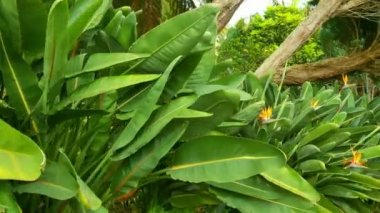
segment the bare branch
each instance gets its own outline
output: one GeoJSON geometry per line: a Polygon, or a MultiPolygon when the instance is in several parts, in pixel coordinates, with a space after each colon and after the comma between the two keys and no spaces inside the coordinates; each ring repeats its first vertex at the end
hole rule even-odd
{"type": "Polygon", "coordinates": [[[220,6],[221,10],[218,17],[218,32],[220,32],[227,24],[244,0],[215,0],[212,2],[220,6]]]}

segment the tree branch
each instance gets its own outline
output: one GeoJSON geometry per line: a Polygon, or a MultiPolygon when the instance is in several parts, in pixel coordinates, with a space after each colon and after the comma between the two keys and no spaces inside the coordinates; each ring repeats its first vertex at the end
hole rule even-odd
{"type": "Polygon", "coordinates": [[[245,0],[215,0],[212,2],[220,6],[221,10],[218,17],[218,32],[220,32],[228,23],[236,11],[242,3],[245,0]]]}
{"type": "MultiPolygon", "coordinates": [[[[369,49],[362,52],[343,57],[330,58],[313,63],[296,65],[287,68],[284,83],[289,84],[300,84],[306,81],[320,80],[329,78],[346,73],[359,70],[373,74],[380,75],[380,70],[375,68],[379,68],[380,54],[380,44],[377,45],[369,49]]],[[[279,82],[284,71],[284,68],[278,69],[274,77],[275,81],[279,82]]]]}

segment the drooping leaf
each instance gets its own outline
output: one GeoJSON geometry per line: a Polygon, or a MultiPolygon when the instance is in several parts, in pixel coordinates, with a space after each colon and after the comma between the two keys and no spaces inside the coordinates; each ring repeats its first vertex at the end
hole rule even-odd
{"type": "Polygon", "coordinates": [[[248,179],[227,183],[217,183],[219,184],[212,183],[211,185],[215,186],[222,189],[248,196],[252,198],[257,198],[260,202],[267,203],[268,208],[287,209],[290,211],[292,210],[297,212],[301,209],[307,210],[313,208],[313,203],[300,197],[271,184],[264,180],[261,176],[256,175],[248,179]]]}
{"type": "Polygon", "coordinates": [[[151,141],[155,136],[159,134],[162,129],[180,113],[181,113],[183,109],[187,109],[190,106],[196,101],[198,97],[194,95],[190,96],[186,96],[176,99],[164,106],[159,109],[151,121],[148,122],[145,129],[149,130],[141,133],[142,134],[135,137],[137,138],[124,148],[114,154],[113,160],[119,160],[124,159],[128,157],[142,147],[151,141]]]}
{"type": "Polygon", "coordinates": [[[29,181],[36,180],[40,175],[43,167],[45,163],[45,158],[44,154],[37,144],[29,138],[18,131],[0,119],[0,162],[0,180],[18,180],[29,181]]]}
{"type": "Polygon", "coordinates": [[[132,119],[117,138],[112,147],[111,150],[114,151],[123,147],[130,143],[134,138],[138,132],[148,120],[151,115],[156,108],[156,104],[164,89],[165,85],[174,66],[179,61],[180,57],[177,57],[166,69],[162,75],[149,90],[145,96],[139,102],[137,106],[137,110],[134,115],[132,119]]]}
{"type": "Polygon", "coordinates": [[[197,43],[217,14],[218,8],[213,5],[206,5],[201,7],[179,15],[172,19],[165,22],[142,36],[131,46],[130,51],[132,53],[146,53],[152,55],[140,63],[139,64],[138,69],[145,72],[152,72],[159,73],[163,71],[174,59],[180,55],[187,55],[190,51],[197,43]]]}
{"type": "Polygon", "coordinates": [[[272,200],[280,198],[281,194],[278,192],[276,190],[272,185],[258,176],[257,175],[246,179],[231,182],[221,183],[209,182],[209,184],[215,187],[235,192],[241,194],[253,197],[258,197],[264,199],[272,199],[272,200]]]}
{"type": "Polygon", "coordinates": [[[75,102],[104,93],[122,88],[133,85],[157,79],[160,75],[148,74],[141,74],[143,75],[135,74],[137,75],[132,75],[112,76],[99,78],[92,82],[86,85],[84,85],[79,88],[70,95],[57,104],[54,109],[56,110],[60,110],[72,103],[75,102]]]}
{"type": "Polygon", "coordinates": [[[244,195],[228,191],[216,188],[213,188],[211,191],[221,200],[229,206],[237,209],[243,212],[263,212],[274,213],[281,212],[285,213],[302,212],[314,212],[307,209],[301,209],[294,206],[288,206],[279,204],[275,201],[271,203],[267,201],[244,195]]]}
{"type": "Polygon", "coordinates": [[[273,146],[263,143],[259,141],[242,138],[223,136],[206,136],[184,143],[176,152],[173,161],[173,165],[166,172],[173,178],[193,182],[203,182],[208,181],[219,182],[226,182],[238,180],[246,178],[272,168],[281,168],[284,164],[284,154],[273,146]],[[219,151],[213,151],[217,146],[219,151]]]}
{"type": "Polygon", "coordinates": [[[30,183],[21,183],[13,188],[16,192],[23,193],[33,193],[38,194],[45,195],[52,198],[60,200],[66,200],[71,198],[75,196],[78,192],[78,186],[76,181],[74,177],[70,173],[63,165],[53,162],[48,162],[46,167],[40,178],[34,182],[30,183]]]}
{"type": "Polygon", "coordinates": [[[228,183],[211,183],[212,186],[226,190],[244,195],[251,197],[256,198],[267,204],[268,208],[274,208],[269,206],[274,206],[278,208],[291,209],[296,212],[303,208],[305,210],[313,208],[313,203],[309,201],[291,193],[271,184],[264,180],[259,176],[254,176],[248,179],[236,181],[228,183]]]}

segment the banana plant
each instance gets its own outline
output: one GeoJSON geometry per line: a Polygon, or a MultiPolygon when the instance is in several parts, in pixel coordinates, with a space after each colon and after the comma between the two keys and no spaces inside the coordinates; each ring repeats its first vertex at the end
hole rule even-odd
{"type": "Polygon", "coordinates": [[[212,132],[236,113],[240,102],[252,97],[237,86],[212,80],[216,58],[214,44],[216,36],[216,16],[219,9],[214,5],[206,5],[175,17],[137,38],[136,33],[136,13],[129,8],[112,8],[110,0],[80,1],[59,0],[42,2],[37,0],[24,1],[12,0],[7,2],[0,2],[1,9],[0,26],[1,89],[0,122],[1,127],[0,154],[2,161],[0,165],[0,210],[8,212],[34,211],[49,212],[106,212],[119,203],[133,197],[136,192],[160,182],[162,175],[169,176],[173,179],[197,182],[222,182],[239,180],[265,171],[270,163],[274,169],[283,166],[286,159],[280,150],[263,142],[224,135],[214,136],[212,132]],[[223,152],[214,152],[216,146],[223,146],[223,152]],[[241,163],[245,172],[238,172],[237,167],[241,163]],[[223,178],[222,170],[231,175],[223,178]],[[202,150],[203,154],[194,155],[202,150]]]}

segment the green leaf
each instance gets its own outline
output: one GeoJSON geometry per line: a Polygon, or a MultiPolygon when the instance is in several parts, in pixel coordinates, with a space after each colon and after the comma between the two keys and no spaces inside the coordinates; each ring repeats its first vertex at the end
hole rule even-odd
{"type": "Polygon", "coordinates": [[[367,175],[352,171],[348,176],[349,179],[354,182],[360,183],[366,186],[376,189],[380,189],[380,180],[377,178],[372,177],[367,175]]]}
{"type": "Polygon", "coordinates": [[[304,146],[298,149],[297,149],[296,153],[297,155],[297,159],[300,160],[307,157],[315,154],[321,152],[321,150],[316,146],[312,144],[308,144],[304,146]]]}
{"type": "Polygon", "coordinates": [[[201,59],[203,58],[204,52],[200,52],[198,53],[190,54],[181,61],[179,63],[172,71],[172,75],[168,81],[163,94],[165,100],[170,100],[174,97],[184,88],[187,81],[198,65],[201,59]]]}
{"type": "Polygon", "coordinates": [[[307,81],[302,84],[301,97],[302,101],[303,99],[304,106],[309,105],[310,105],[310,102],[313,97],[313,88],[310,82],[307,81]]]}
{"type": "Polygon", "coordinates": [[[371,132],[377,128],[377,126],[375,125],[367,125],[369,126],[352,127],[341,128],[337,131],[342,132],[349,132],[352,136],[356,136],[371,132]]]}
{"type": "Polygon", "coordinates": [[[0,136],[1,134],[0,143],[0,180],[8,180],[6,179],[17,180],[29,181],[36,180],[40,175],[42,169],[45,163],[45,158],[44,154],[40,148],[29,138],[18,131],[0,119],[0,136]]]}
{"type": "Polygon", "coordinates": [[[137,187],[141,178],[142,178],[149,174],[157,165],[162,157],[164,157],[179,139],[183,134],[186,129],[187,124],[183,122],[173,122],[166,127],[151,143],[144,147],[136,153],[131,156],[123,166],[115,175],[112,181],[112,184],[117,192],[126,187],[129,189],[137,187]]]}
{"type": "MultiPolygon", "coordinates": [[[[0,35],[0,45],[1,49],[0,54],[2,58],[0,66],[4,84],[7,90],[7,94],[9,97],[11,106],[16,109],[17,114],[20,119],[30,118],[37,103],[41,95],[41,91],[38,86],[38,82],[37,77],[33,72],[31,68],[21,57],[10,52],[6,47],[1,32],[0,35]]],[[[35,133],[39,133],[39,127],[37,122],[32,120],[32,126],[35,133]]]]}
{"type": "Polygon", "coordinates": [[[199,86],[201,86],[205,85],[208,81],[211,75],[213,68],[215,65],[215,57],[216,59],[215,53],[215,49],[210,49],[202,54],[202,56],[197,64],[197,66],[193,69],[192,73],[187,80],[185,86],[185,88],[191,89],[195,89],[199,86]]]}
{"type": "Polygon", "coordinates": [[[233,118],[238,120],[243,121],[248,123],[253,121],[256,119],[257,119],[259,113],[265,106],[265,105],[264,101],[259,101],[251,104],[246,107],[233,116],[233,118]]]}
{"type": "Polygon", "coordinates": [[[340,127],[346,119],[347,117],[347,113],[345,112],[338,112],[340,113],[335,114],[333,118],[332,117],[331,121],[339,125],[340,127]]]}
{"type": "Polygon", "coordinates": [[[205,136],[185,143],[175,153],[172,166],[166,171],[172,178],[192,182],[203,182],[207,181],[220,182],[228,182],[246,178],[272,168],[279,168],[284,165],[285,157],[283,153],[271,145],[265,144],[259,141],[242,138],[223,136],[205,136]],[[213,151],[218,146],[218,152],[213,151]]]}
{"type": "MultiPolygon", "coordinates": [[[[66,85],[67,94],[70,94],[82,85],[87,84],[93,81],[95,77],[94,73],[89,73],[74,78],[68,79],[67,79],[65,83],[66,85]]],[[[74,56],[76,57],[71,57],[67,64],[65,68],[66,69],[65,74],[67,76],[72,74],[81,72],[81,71],[83,67],[84,61],[86,54],[81,54],[79,55],[74,56]]]]}
{"type": "Polygon", "coordinates": [[[19,19],[21,30],[22,44],[23,52],[27,59],[25,60],[31,61],[42,57],[44,53],[44,49],[46,29],[48,13],[48,7],[40,0],[17,0],[17,4],[19,19]],[[37,24],[30,24],[32,23],[39,23],[37,24]]]}
{"type": "Polygon", "coordinates": [[[323,161],[312,159],[313,160],[308,160],[303,162],[298,165],[302,172],[313,172],[317,171],[326,170],[325,163],[323,161]]]}
{"type": "Polygon", "coordinates": [[[77,199],[86,209],[95,210],[99,209],[101,206],[102,202],[90,188],[80,177],[76,172],[74,167],[65,153],[61,150],[59,150],[60,154],[59,158],[59,162],[63,164],[70,172],[73,176],[75,176],[78,186],[79,186],[77,196],[76,194],[77,199]]]}
{"type": "Polygon", "coordinates": [[[175,118],[179,118],[183,119],[188,118],[198,118],[209,117],[213,115],[210,113],[205,112],[191,109],[182,109],[176,114],[175,118]]]}
{"type": "Polygon", "coordinates": [[[339,132],[332,134],[328,134],[326,139],[320,139],[320,141],[315,142],[315,145],[318,146],[321,151],[321,152],[325,152],[329,151],[337,146],[338,146],[350,138],[351,134],[348,132],[339,132]]]}
{"type": "Polygon", "coordinates": [[[82,86],[75,91],[70,95],[57,104],[54,109],[56,110],[60,110],[64,108],[68,105],[72,103],[80,101],[84,99],[108,92],[122,88],[157,79],[160,75],[150,74],[135,74],[131,75],[111,76],[99,78],[92,82],[88,84],[82,86]]]}
{"type": "Polygon", "coordinates": [[[279,209],[284,207],[292,209],[296,211],[300,209],[309,209],[313,207],[313,203],[278,187],[269,183],[259,176],[250,177],[252,178],[226,183],[210,183],[212,186],[244,195],[256,198],[263,202],[267,202],[267,206],[278,206],[279,209]]]}
{"type": "Polygon", "coordinates": [[[126,158],[148,143],[172,120],[184,109],[186,109],[190,106],[196,101],[198,97],[194,95],[190,96],[185,96],[174,100],[159,109],[152,119],[152,120],[147,123],[145,127],[146,131],[144,131],[139,135],[129,144],[124,148],[116,152],[112,158],[112,160],[121,160],[126,158]]]}
{"type": "Polygon", "coordinates": [[[271,200],[277,199],[281,197],[280,191],[278,190],[272,185],[258,176],[257,175],[247,179],[230,182],[222,183],[209,182],[209,184],[215,187],[231,191],[248,196],[264,199],[273,199],[271,200]]]}
{"type": "Polygon", "coordinates": [[[138,69],[143,72],[150,72],[161,73],[168,65],[171,62],[180,55],[187,55],[190,51],[197,43],[214,19],[218,12],[218,8],[213,5],[206,5],[201,7],[179,15],[165,22],[142,36],[131,46],[130,51],[132,53],[146,53],[152,55],[140,63],[139,64],[138,69]]]}
{"type": "Polygon", "coordinates": [[[13,195],[12,190],[11,184],[5,181],[0,181],[0,212],[5,213],[22,213],[22,211],[18,204],[17,203],[13,195]]]}
{"type": "Polygon", "coordinates": [[[141,101],[138,101],[138,105],[136,107],[137,110],[134,115],[132,119],[128,124],[123,130],[114,143],[111,150],[114,151],[123,147],[130,143],[134,138],[138,132],[148,120],[153,112],[156,108],[157,101],[158,101],[164,89],[165,85],[174,66],[179,61],[180,57],[177,57],[166,69],[162,75],[142,98],[141,101]]]}
{"type": "Polygon", "coordinates": [[[140,59],[145,58],[148,56],[143,54],[123,53],[95,53],[90,56],[83,69],[83,70],[66,75],[66,78],[69,78],[89,72],[91,72],[107,68],[112,66],[115,65],[132,61],[140,59]]]}
{"type": "Polygon", "coordinates": [[[89,1],[85,0],[77,0],[74,5],[70,9],[70,13],[68,21],[67,29],[68,35],[68,44],[70,48],[73,46],[82,33],[96,23],[93,21],[103,16],[107,9],[111,6],[110,1],[106,0],[93,0],[89,1]]]}
{"type": "Polygon", "coordinates": [[[82,179],[77,176],[77,182],[79,186],[79,191],[77,197],[81,204],[87,208],[87,209],[96,210],[100,208],[102,203],[102,202],[91,189],[82,179]]]}
{"type": "Polygon", "coordinates": [[[321,193],[322,193],[325,195],[337,197],[349,198],[352,199],[358,198],[361,196],[356,191],[340,185],[338,185],[334,184],[336,185],[330,185],[324,186],[319,189],[321,193]]]}
{"type": "Polygon", "coordinates": [[[184,136],[184,139],[190,139],[198,137],[203,136],[215,128],[224,121],[230,118],[237,111],[237,107],[239,103],[239,95],[235,93],[227,91],[218,91],[211,94],[205,95],[199,98],[197,102],[192,106],[193,109],[214,114],[210,117],[192,119],[188,128],[184,136]]]}
{"type": "Polygon", "coordinates": [[[8,1],[0,1],[0,31],[7,46],[7,48],[9,48],[13,49],[16,53],[20,53],[21,51],[21,32],[19,20],[19,15],[17,9],[17,1],[15,0],[12,0],[8,1]]]}
{"type": "Polygon", "coordinates": [[[137,24],[137,20],[135,12],[130,12],[125,18],[123,22],[120,27],[120,29],[117,35],[116,34],[116,38],[121,45],[126,49],[129,49],[133,42],[134,43],[135,42],[137,35],[137,30],[136,28],[137,24]]]}
{"type": "Polygon", "coordinates": [[[325,123],[327,124],[322,124],[317,127],[311,131],[307,133],[305,137],[301,139],[302,140],[298,143],[302,146],[307,144],[326,134],[339,128],[339,127],[340,126],[335,123],[325,123]]]}
{"type": "Polygon", "coordinates": [[[137,20],[135,12],[131,11],[130,12],[131,8],[127,7],[128,8],[124,7],[119,10],[118,10],[108,24],[105,29],[106,32],[117,40],[120,44],[125,50],[128,50],[131,45],[136,39],[137,35],[137,31],[136,27],[137,23],[137,20]],[[125,14],[126,9],[128,14],[125,14]]]}
{"type": "Polygon", "coordinates": [[[289,206],[277,203],[276,201],[270,202],[252,197],[247,196],[232,192],[215,188],[212,188],[211,191],[213,193],[221,200],[229,206],[237,209],[243,212],[257,212],[276,213],[280,212],[284,213],[303,212],[312,212],[311,210],[305,209],[299,209],[293,205],[289,205],[289,206]]]}
{"type": "Polygon", "coordinates": [[[170,197],[169,201],[172,206],[176,208],[191,208],[198,207],[206,205],[215,205],[219,203],[218,199],[212,196],[207,194],[197,193],[188,193],[184,194],[182,193],[180,194],[174,195],[170,197]]]}
{"type": "Polygon", "coordinates": [[[366,160],[375,158],[380,157],[380,145],[376,145],[378,146],[373,146],[369,147],[359,150],[360,154],[361,152],[363,156],[363,159],[367,159],[366,160]]]}
{"type": "Polygon", "coordinates": [[[44,76],[43,81],[43,87],[44,91],[43,102],[44,111],[47,111],[47,107],[49,103],[55,96],[59,94],[61,85],[64,77],[63,67],[67,64],[67,56],[71,47],[68,43],[67,38],[68,34],[67,30],[69,11],[67,0],[56,0],[52,5],[49,12],[47,24],[45,46],[43,72],[44,76]]]}
{"type": "Polygon", "coordinates": [[[14,187],[14,191],[21,193],[31,193],[45,195],[52,198],[60,200],[66,200],[71,198],[75,196],[78,192],[78,186],[76,181],[74,177],[70,173],[63,165],[53,162],[48,162],[48,163],[43,173],[40,178],[36,181],[31,183],[20,184],[14,187]]]}
{"type": "Polygon", "coordinates": [[[329,213],[331,212],[342,213],[344,212],[335,205],[328,199],[325,196],[321,195],[321,198],[317,205],[318,210],[320,210],[317,212],[324,213],[329,213]]]}
{"type": "Polygon", "coordinates": [[[265,179],[282,188],[302,197],[313,202],[317,202],[320,198],[319,194],[311,184],[309,183],[300,175],[294,170],[288,166],[285,166],[279,169],[271,169],[266,171],[261,174],[265,179]]]}

